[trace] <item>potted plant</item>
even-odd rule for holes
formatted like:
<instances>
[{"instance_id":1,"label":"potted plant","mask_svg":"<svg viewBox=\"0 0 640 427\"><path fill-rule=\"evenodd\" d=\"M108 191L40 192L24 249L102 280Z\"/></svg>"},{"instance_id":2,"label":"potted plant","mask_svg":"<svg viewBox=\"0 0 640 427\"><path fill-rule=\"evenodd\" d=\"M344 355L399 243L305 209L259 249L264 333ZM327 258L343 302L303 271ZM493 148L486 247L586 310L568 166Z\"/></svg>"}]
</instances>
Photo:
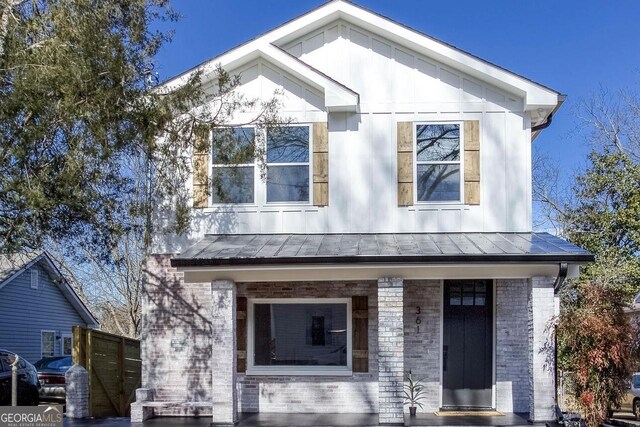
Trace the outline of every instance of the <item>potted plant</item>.
<instances>
[{"instance_id":1,"label":"potted plant","mask_svg":"<svg viewBox=\"0 0 640 427\"><path fill-rule=\"evenodd\" d=\"M407 383L404 385L405 403L409 405L410 416L416 416L417 406L418 406L422 409L424 405L420 402L424 397L424 387L421 382L423 380L414 380L410 371L407 378Z\"/></svg>"}]
</instances>

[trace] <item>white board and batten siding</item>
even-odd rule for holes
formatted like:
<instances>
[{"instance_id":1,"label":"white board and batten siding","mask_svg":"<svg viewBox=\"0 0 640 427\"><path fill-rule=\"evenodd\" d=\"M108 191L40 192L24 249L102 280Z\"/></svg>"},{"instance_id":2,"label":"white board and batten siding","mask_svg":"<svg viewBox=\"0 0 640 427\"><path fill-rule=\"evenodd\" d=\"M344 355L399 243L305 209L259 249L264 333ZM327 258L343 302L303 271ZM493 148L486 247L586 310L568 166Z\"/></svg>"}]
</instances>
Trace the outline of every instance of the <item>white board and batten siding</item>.
<instances>
[{"instance_id":1,"label":"white board and batten siding","mask_svg":"<svg viewBox=\"0 0 640 427\"><path fill-rule=\"evenodd\" d=\"M346 22L338 21L282 46L288 52L358 93L360 97L358 113L342 112L327 113L323 105L323 94L262 58L233 71L242 75L242 93L251 98L270 98L276 89L283 91L284 110L282 114L302 123L329 122L329 204L324 208L309 204L266 204L265 182L256 179L256 204L240 206L212 206L194 210L193 231L187 239L156 236L155 249L158 253L180 251L206 234L233 233L333 233L402 232L531 232L531 121L529 112L525 112L523 99L457 71L413 51ZM466 120L478 120L480 131L480 202L477 206L460 203L418 203L407 207L398 206L397 189L397 122L462 122Z\"/></svg>"},{"instance_id":2,"label":"white board and batten siding","mask_svg":"<svg viewBox=\"0 0 640 427\"><path fill-rule=\"evenodd\" d=\"M86 323L52 280L47 271L38 264L35 264L28 269L23 271L9 281L0 288L0 348L15 352L33 364L41 358L41 331L48 331L54 332L54 356L62 355L63 337L71 335L72 326L79 325L86 327ZM33 269L38 272L38 281L37 288L32 287L31 278Z\"/></svg>"}]
</instances>

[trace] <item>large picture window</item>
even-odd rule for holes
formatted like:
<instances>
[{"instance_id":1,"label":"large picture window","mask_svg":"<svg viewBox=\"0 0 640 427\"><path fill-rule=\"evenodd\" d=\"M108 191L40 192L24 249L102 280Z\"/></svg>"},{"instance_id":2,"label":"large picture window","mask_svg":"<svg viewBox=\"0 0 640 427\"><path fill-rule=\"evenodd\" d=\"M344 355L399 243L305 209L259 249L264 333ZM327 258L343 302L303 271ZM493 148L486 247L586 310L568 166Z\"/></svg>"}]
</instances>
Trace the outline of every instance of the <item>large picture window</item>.
<instances>
[{"instance_id":1,"label":"large picture window","mask_svg":"<svg viewBox=\"0 0 640 427\"><path fill-rule=\"evenodd\" d=\"M310 140L310 126L284 126L267 130L267 149L266 153L267 169L267 202L309 202L310 174L309 156Z\"/></svg>"},{"instance_id":2,"label":"large picture window","mask_svg":"<svg viewBox=\"0 0 640 427\"><path fill-rule=\"evenodd\" d=\"M416 193L418 202L461 202L461 155L460 124L417 124L415 129L416 133Z\"/></svg>"},{"instance_id":3,"label":"large picture window","mask_svg":"<svg viewBox=\"0 0 640 427\"><path fill-rule=\"evenodd\" d=\"M351 318L350 299L256 299L249 302L249 358L248 374L293 374L306 375L351 374Z\"/></svg>"},{"instance_id":4,"label":"large picture window","mask_svg":"<svg viewBox=\"0 0 640 427\"><path fill-rule=\"evenodd\" d=\"M224 203L245 204L254 203L255 161L253 157L255 140L255 128L242 127L244 128L235 128L215 129L213 133L212 168L212 204L219 204Z\"/></svg>"}]
</instances>

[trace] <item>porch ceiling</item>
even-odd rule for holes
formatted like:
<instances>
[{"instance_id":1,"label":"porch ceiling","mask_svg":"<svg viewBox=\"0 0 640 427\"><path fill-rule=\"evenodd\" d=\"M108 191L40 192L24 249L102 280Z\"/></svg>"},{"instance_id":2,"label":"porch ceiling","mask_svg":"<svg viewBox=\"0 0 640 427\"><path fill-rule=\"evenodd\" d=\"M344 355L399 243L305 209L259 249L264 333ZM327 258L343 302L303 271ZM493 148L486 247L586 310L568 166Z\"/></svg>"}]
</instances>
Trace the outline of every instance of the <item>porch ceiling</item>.
<instances>
[{"instance_id":1,"label":"porch ceiling","mask_svg":"<svg viewBox=\"0 0 640 427\"><path fill-rule=\"evenodd\" d=\"M521 264L587 263L594 261L594 255L566 241L546 233L381 233L377 234L264 234L208 235L184 252L171 259L171 266L177 267L266 266L311 264L315 265L374 264L428 264L447 265L475 263L480 264L514 263Z\"/></svg>"}]
</instances>

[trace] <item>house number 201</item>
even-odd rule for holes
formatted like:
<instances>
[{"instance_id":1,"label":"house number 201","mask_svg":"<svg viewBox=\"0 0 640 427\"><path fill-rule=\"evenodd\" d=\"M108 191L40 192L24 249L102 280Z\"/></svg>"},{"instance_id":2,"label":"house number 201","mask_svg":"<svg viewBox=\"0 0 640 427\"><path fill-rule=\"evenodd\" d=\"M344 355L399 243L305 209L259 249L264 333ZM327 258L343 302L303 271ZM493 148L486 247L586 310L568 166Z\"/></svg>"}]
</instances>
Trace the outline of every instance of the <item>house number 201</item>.
<instances>
[{"instance_id":1,"label":"house number 201","mask_svg":"<svg viewBox=\"0 0 640 427\"><path fill-rule=\"evenodd\" d=\"M416 306L416 322L415 320L417 327L417 333L420 333L420 331L421 317L420 319L421 310L420 306Z\"/></svg>"}]
</instances>

